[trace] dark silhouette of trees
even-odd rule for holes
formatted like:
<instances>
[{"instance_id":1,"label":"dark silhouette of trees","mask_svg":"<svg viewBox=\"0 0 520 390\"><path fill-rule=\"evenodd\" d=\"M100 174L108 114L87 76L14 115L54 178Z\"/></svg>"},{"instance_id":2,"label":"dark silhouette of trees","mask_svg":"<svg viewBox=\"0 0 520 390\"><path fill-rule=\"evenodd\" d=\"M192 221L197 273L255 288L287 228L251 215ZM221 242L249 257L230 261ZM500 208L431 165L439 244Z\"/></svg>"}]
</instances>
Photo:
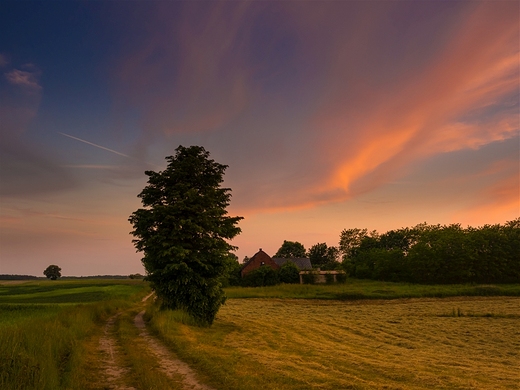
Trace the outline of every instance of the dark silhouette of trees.
<instances>
[{"instance_id":1,"label":"dark silhouette of trees","mask_svg":"<svg viewBox=\"0 0 520 390\"><path fill-rule=\"evenodd\" d=\"M479 228L469 227L465 229L458 224L444 226L421 224L414 227L390 231L380 235L375 232L367 233L366 229L349 229L342 232L340 238L340 246L343 256L342 266L352 277L373 279L386 281L441 284L466 283L520 283L520 218L503 224L485 225Z\"/></svg>"}]
</instances>

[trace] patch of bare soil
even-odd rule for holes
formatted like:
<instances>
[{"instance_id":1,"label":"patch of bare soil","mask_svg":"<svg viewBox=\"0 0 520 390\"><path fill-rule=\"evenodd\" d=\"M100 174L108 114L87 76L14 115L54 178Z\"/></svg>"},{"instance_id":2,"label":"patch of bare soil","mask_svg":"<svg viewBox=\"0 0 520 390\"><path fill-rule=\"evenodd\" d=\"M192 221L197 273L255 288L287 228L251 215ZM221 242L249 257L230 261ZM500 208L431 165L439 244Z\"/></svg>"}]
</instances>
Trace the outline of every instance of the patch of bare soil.
<instances>
[{"instance_id":1,"label":"patch of bare soil","mask_svg":"<svg viewBox=\"0 0 520 390\"><path fill-rule=\"evenodd\" d=\"M99 344L99 349L101 353L101 362L104 369L104 379L103 388L107 389L122 390L135 390L135 388L124 385L124 376L128 374L130 370L121 364L121 352L113 333L114 324L120 313L119 313L109 318L105 326L103 335L100 339Z\"/></svg>"},{"instance_id":2,"label":"patch of bare soil","mask_svg":"<svg viewBox=\"0 0 520 390\"><path fill-rule=\"evenodd\" d=\"M183 378L183 388L187 390L213 390L213 389L203 384L199 383L193 371L187 364L174 357L170 351L147 331L143 317L145 311L141 311L134 319L134 323L140 332L140 336L144 338L148 345L151 351L157 358L159 362L160 368L163 372L171 378L180 374Z\"/></svg>"},{"instance_id":3,"label":"patch of bare soil","mask_svg":"<svg viewBox=\"0 0 520 390\"><path fill-rule=\"evenodd\" d=\"M141 301L141 302L145 302L147 300L153 295L154 295L154 292L151 292L151 293L144 297Z\"/></svg>"}]
</instances>

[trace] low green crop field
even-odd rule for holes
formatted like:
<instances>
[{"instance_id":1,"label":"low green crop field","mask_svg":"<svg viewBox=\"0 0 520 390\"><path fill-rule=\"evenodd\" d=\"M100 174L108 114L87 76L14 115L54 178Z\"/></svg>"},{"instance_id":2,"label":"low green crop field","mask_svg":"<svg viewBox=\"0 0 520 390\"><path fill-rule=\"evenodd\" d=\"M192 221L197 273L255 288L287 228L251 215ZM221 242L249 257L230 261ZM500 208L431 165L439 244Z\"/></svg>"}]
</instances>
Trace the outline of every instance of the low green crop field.
<instances>
[{"instance_id":1,"label":"low green crop field","mask_svg":"<svg viewBox=\"0 0 520 390\"><path fill-rule=\"evenodd\" d=\"M88 368L86 363L88 354L88 345L91 339L99 336L104 322L109 315L122 308L129 307L148 291L148 286L141 281L121 280L83 280L79 281L54 281L0 282L0 389L51 389L68 388L83 389L88 387Z\"/></svg>"},{"instance_id":2,"label":"low green crop field","mask_svg":"<svg viewBox=\"0 0 520 390\"><path fill-rule=\"evenodd\" d=\"M142 283L130 280L119 280L109 281L105 280L95 281L91 280L69 281L57 281L43 280L45 281L18 283L0 283L0 305L5 303L14 304L29 303L56 304L69 303L73 304L95 302L117 298L124 298L136 292Z\"/></svg>"}]
</instances>

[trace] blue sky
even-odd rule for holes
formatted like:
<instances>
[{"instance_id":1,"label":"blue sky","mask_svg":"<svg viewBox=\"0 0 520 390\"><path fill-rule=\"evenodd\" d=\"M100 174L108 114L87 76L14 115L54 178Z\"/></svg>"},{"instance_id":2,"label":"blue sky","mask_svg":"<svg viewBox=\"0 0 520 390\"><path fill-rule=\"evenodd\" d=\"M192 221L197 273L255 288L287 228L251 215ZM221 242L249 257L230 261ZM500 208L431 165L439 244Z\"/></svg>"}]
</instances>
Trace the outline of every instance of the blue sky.
<instances>
[{"instance_id":1,"label":"blue sky","mask_svg":"<svg viewBox=\"0 0 520 390\"><path fill-rule=\"evenodd\" d=\"M284 240L301 241L307 248L321 241L336 246L342 229L356 227L385 231L424 222L481 226L519 217L519 4L515 2L391 2L283 1L221 2L3 1L0 8L0 273L23 273L40 275L49 263L59 264L67 275L124 274L144 271L132 245L128 217L140 205L137 196L146 183L145 170L161 170L178 145L203 145L216 161L229 165L225 179L233 194L229 213L246 217L241 223L243 233L234 240L239 258L253 255L260 247L272 255Z\"/></svg>"}]
</instances>

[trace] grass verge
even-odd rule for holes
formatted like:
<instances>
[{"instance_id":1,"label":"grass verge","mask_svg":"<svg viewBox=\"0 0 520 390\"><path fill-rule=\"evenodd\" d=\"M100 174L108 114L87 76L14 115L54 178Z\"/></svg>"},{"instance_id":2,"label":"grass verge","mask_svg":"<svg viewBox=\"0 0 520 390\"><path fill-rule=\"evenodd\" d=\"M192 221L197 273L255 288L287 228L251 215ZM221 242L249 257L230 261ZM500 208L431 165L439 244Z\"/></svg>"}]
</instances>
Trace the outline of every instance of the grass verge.
<instances>
[{"instance_id":1,"label":"grass verge","mask_svg":"<svg viewBox=\"0 0 520 390\"><path fill-rule=\"evenodd\" d=\"M425 285L371 281L367 280L348 279L346 283L332 285L286 284L264 287L230 287L225 289L227 297L231 299L242 298L315 299L336 300L383 299L418 298L469 296L520 296L520 285Z\"/></svg>"}]
</instances>

